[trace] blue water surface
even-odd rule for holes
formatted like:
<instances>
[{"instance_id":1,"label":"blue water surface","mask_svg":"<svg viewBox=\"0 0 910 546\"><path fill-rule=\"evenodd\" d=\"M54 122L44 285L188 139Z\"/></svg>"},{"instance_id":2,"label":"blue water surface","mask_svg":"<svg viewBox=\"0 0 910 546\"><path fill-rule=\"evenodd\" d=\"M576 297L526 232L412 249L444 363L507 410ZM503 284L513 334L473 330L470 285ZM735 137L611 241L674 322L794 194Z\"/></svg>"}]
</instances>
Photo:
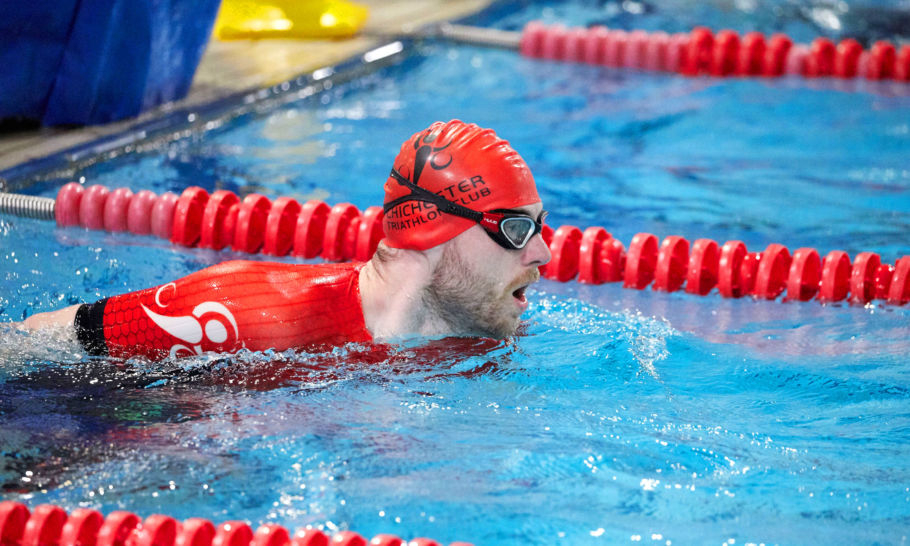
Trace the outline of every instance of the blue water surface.
<instances>
[{"instance_id":1,"label":"blue water surface","mask_svg":"<svg viewBox=\"0 0 910 546\"><path fill-rule=\"evenodd\" d=\"M415 340L382 350L352 344L329 352L241 353L159 363L92 360L54 335L25 334L0 326L0 496L7 500L166 515L340 529L486 544L906 544L910 516L910 310L874 303L865 307L706 297L542 281L532 293L523 334L511 340ZM525 59L514 52L430 41L416 44L402 62L317 95L176 138L155 140L108 160L37 177L23 191L51 197L66 180L178 193L188 186L371 206L382 202L382 186L400 142L433 121L457 118L493 128L519 151L533 170L553 225L602 226L627 245L636 232L743 241L754 251L774 242L795 248L878 252L887 263L910 253L910 86L892 83L696 78ZM3 217L0 223L0 321L19 320L28 314L160 284L226 259L264 257L177 247L149 237L56 228L42 221ZM470 22L513 30L534 19L571 24L684 31L699 24L739 30L784 31L805 42L816 36L907 39L900 3L650 3L630 2L500 3Z\"/></svg>"}]
</instances>

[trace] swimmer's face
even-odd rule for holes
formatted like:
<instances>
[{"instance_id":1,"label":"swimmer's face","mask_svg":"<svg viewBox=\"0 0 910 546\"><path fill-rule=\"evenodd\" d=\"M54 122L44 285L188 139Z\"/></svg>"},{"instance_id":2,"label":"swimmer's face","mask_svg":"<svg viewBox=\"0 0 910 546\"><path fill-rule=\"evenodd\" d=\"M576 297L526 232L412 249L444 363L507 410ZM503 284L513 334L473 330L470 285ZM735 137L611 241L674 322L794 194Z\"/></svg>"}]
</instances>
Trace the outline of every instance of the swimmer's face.
<instances>
[{"instance_id":1,"label":"swimmer's face","mask_svg":"<svg viewBox=\"0 0 910 546\"><path fill-rule=\"evenodd\" d=\"M539 278L538 267L550 261L551 254L540 234L535 235L523 249L507 250L496 243L477 225L448 242L426 294L429 302L455 330L454 334L469 334L500 338L512 335L516 332L522 314L528 305L524 290ZM542 210L542 203L538 203L513 210L537 218Z\"/></svg>"}]
</instances>

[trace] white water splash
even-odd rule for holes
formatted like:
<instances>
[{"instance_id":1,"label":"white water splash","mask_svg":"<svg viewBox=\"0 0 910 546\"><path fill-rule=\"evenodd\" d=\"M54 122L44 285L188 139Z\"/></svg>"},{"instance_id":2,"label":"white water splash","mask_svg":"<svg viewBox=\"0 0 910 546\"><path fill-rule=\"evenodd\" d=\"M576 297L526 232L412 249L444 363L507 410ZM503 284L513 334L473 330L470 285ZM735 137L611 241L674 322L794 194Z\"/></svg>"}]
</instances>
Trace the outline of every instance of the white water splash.
<instances>
[{"instance_id":1,"label":"white water splash","mask_svg":"<svg viewBox=\"0 0 910 546\"><path fill-rule=\"evenodd\" d=\"M83 359L85 355L75 336L71 326L55 328L44 328L39 330L29 331L19 328L17 323L0 323L0 370L12 370L36 361L74 362Z\"/></svg>"},{"instance_id":2,"label":"white water splash","mask_svg":"<svg viewBox=\"0 0 910 546\"><path fill-rule=\"evenodd\" d=\"M599 336L624 342L630 353L638 363L640 370L659 380L659 374L655 364L669 356L666 342L667 338L679 334L665 318L645 316L641 312L625 310L619 313L609 312L598 307L576 299L539 293L540 298L534 301L533 320L548 329L553 329L590 336Z\"/></svg>"},{"instance_id":3,"label":"white water splash","mask_svg":"<svg viewBox=\"0 0 910 546\"><path fill-rule=\"evenodd\" d=\"M625 309L619 316L619 331L629 344L629 351L638 362L642 370L656 379L660 379L655 363L668 357L669 353L666 344L666 338L678 334L665 318L648 317L637 311L634 313Z\"/></svg>"}]
</instances>

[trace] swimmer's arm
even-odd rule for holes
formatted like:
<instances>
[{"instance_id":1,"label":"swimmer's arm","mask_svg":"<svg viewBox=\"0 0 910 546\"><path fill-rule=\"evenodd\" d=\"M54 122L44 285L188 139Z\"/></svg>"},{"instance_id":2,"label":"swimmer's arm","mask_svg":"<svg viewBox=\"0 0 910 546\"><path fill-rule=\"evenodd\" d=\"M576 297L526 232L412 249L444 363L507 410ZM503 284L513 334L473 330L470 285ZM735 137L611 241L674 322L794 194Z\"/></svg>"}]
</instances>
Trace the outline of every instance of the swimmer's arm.
<instances>
[{"instance_id":1,"label":"swimmer's arm","mask_svg":"<svg viewBox=\"0 0 910 546\"><path fill-rule=\"evenodd\" d=\"M77 311L80 306L78 304L54 311L39 313L26 318L19 326L27 330L65 329L69 328L74 334L75 330L74 323Z\"/></svg>"},{"instance_id":2,"label":"swimmer's arm","mask_svg":"<svg viewBox=\"0 0 910 546\"><path fill-rule=\"evenodd\" d=\"M77 336L74 320L80 306L76 305L54 311L34 314L21 322L0 323L0 368L12 363L20 362L24 363L31 360L47 360L55 362L72 358L79 359L84 353L83 347Z\"/></svg>"}]
</instances>

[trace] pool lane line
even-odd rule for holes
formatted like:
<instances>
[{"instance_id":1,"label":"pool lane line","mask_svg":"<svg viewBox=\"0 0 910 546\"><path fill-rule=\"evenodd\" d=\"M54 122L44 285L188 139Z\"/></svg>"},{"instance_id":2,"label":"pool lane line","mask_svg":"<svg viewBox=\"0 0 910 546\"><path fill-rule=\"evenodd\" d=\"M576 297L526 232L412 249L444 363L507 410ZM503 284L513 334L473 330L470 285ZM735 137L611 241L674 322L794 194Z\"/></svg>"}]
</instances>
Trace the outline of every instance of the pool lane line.
<instances>
[{"instance_id":1,"label":"pool lane line","mask_svg":"<svg viewBox=\"0 0 910 546\"><path fill-rule=\"evenodd\" d=\"M749 32L741 36L733 30L721 30L716 33L705 27L697 27L688 33L669 34L659 31L609 29L605 26L579 27L566 27L560 24L547 25L534 21L527 24L521 32L444 23L429 26L408 32L407 36L440 38L457 42L516 50L526 57L611 67L675 73L687 76L740 77L757 77L772 78L790 76L808 78L825 78L910 81L910 43L898 47L885 40L878 40L866 50L856 39L846 38L836 44L827 37L818 37L809 44L796 43L785 34L776 33L769 37L757 32Z\"/></svg>"},{"instance_id":2,"label":"pool lane line","mask_svg":"<svg viewBox=\"0 0 910 546\"><path fill-rule=\"evenodd\" d=\"M552 260L540 269L543 277L565 283L574 279L585 284L620 282L627 288L674 292L682 289L692 295L707 295L715 289L725 298L753 297L772 301L785 294L783 301L848 302L864 306L875 300L898 306L910 302L910 254L899 258L893 264L883 263L878 253L860 251L851 262L846 252L832 249L823 259L815 248L803 247L791 253L783 244L771 243L761 252L750 252L742 241L732 240L721 245L710 239L689 240L671 235L660 242L654 234L637 233L627 247L603 228L595 225L584 230L567 224L556 229L545 225L541 235L551 251ZM60 188L56 199L0 192L0 213L54 221L60 226L157 236L178 245L281 256L290 255L306 259L321 258L328 261L369 260L384 235L382 207L370 207L362 212L350 203L329 204L315 199L302 204L288 197L270 198L256 193L240 197L226 189L210 193L199 187L186 188L179 196L170 191L159 196L147 189L134 193L128 187L111 190L101 184L87 187L73 181Z\"/></svg>"},{"instance_id":3,"label":"pool lane line","mask_svg":"<svg viewBox=\"0 0 910 546\"><path fill-rule=\"evenodd\" d=\"M200 518L190 518L182 522L166 515L154 514L142 520L138 515L127 511L114 511L105 516L93 509L79 508L68 514L61 507L49 504L39 505L31 511L22 503L3 500L0 504L0 543L9 546L82 546L90 544L96 546L326 546L396 546L442 546L439 542L426 538L415 538L407 542L392 534L378 534L369 541L354 531L340 531L330 536L317 529L301 528L291 535L285 527L275 524L263 524L255 531L244 521L228 521L216 526L210 521ZM448 546L473 546L465 542L453 542Z\"/></svg>"}]
</instances>

